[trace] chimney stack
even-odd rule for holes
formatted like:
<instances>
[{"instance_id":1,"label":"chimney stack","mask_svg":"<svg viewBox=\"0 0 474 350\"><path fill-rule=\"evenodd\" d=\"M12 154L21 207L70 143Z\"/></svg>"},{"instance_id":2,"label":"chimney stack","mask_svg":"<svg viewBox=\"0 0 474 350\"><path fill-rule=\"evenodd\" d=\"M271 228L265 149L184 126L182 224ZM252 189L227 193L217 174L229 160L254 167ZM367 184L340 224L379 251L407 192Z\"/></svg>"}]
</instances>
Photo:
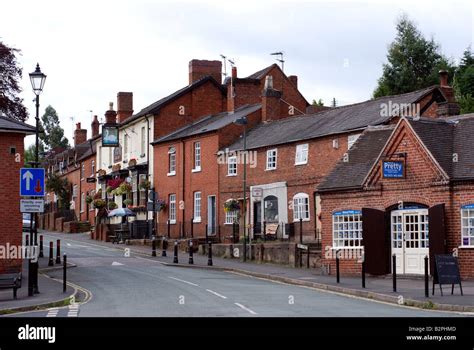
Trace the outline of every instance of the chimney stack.
<instances>
[{"instance_id":1,"label":"chimney stack","mask_svg":"<svg viewBox=\"0 0 474 350\"><path fill-rule=\"evenodd\" d=\"M439 73L440 82L440 86L443 87L449 86L448 83L448 72L445 70L440 70Z\"/></svg>"},{"instance_id":2,"label":"chimney stack","mask_svg":"<svg viewBox=\"0 0 474 350\"><path fill-rule=\"evenodd\" d=\"M232 66L232 74L231 72L232 76L232 79L237 79L237 68L236 66Z\"/></svg>"},{"instance_id":3,"label":"chimney stack","mask_svg":"<svg viewBox=\"0 0 474 350\"><path fill-rule=\"evenodd\" d=\"M266 76L265 82L265 86L262 95L262 121L265 122L278 119L280 118L280 102L282 95L281 91L275 90L273 87L273 76Z\"/></svg>"},{"instance_id":4,"label":"chimney stack","mask_svg":"<svg viewBox=\"0 0 474 350\"><path fill-rule=\"evenodd\" d=\"M80 145L81 144L87 141L87 130L81 128L81 123L79 122L80 123L76 123L76 128L74 131L74 146Z\"/></svg>"},{"instance_id":5,"label":"chimney stack","mask_svg":"<svg viewBox=\"0 0 474 350\"><path fill-rule=\"evenodd\" d=\"M202 60L194 59L189 62L189 85L190 85L198 80L207 76L212 76L220 85L222 82L222 62L215 60L211 61L207 60Z\"/></svg>"},{"instance_id":6,"label":"chimney stack","mask_svg":"<svg viewBox=\"0 0 474 350\"><path fill-rule=\"evenodd\" d=\"M113 102L109 102L109 111L108 109L105 113L105 116L106 124L116 124L117 122L116 118L117 114L113 108Z\"/></svg>"},{"instance_id":7,"label":"chimney stack","mask_svg":"<svg viewBox=\"0 0 474 350\"><path fill-rule=\"evenodd\" d=\"M132 116L133 112L133 93L131 92L118 92L117 97L117 115L118 123L120 123L124 121L128 118Z\"/></svg>"},{"instance_id":8,"label":"chimney stack","mask_svg":"<svg viewBox=\"0 0 474 350\"><path fill-rule=\"evenodd\" d=\"M91 126L92 138L93 138L99 135L100 131L100 124L98 120L98 116L96 115L94 115L94 118L91 124Z\"/></svg>"},{"instance_id":9,"label":"chimney stack","mask_svg":"<svg viewBox=\"0 0 474 350\"><path fill-rule=\"evenodd\" d=\"M288 76L289 79L296 89L297 87L298 89L298 77L295 75L292 75Z\"/></svg>"}]
</instances>

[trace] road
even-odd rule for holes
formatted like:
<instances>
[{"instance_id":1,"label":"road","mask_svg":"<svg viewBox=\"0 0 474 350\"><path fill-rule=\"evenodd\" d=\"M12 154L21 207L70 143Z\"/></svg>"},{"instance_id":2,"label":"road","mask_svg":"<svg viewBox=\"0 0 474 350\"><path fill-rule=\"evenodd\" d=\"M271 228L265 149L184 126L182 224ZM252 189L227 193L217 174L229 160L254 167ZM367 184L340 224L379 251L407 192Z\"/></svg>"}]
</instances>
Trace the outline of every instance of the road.
<instances>
[{"instance_id":1,"label":"road","mask_svg":"<svg viewBox=\"0 0 474 350\"><path fill-rule=\"evenodd\" d=\"M68 280L90 291L91 297L88 302L63 308L24 313L10 316L39 317L140 317L144 316L165 317L206 317L210 316L243 317L335 317L339 316L356 317L378 316L382 317L453 316L458 314L416 309L371 301L312 289L304 287L289 285L227 272L204 269L167 266L153 259L137 256L132 253L129 257L124 256L123 246L115 248L67 239L62 239L62 252L67 254L69 262L78 266L68 269ZM62 271L49 272L50 276L61 279ZM57 238L53 235L45 234L45 244Z\"/></svg>"}]
</instances>

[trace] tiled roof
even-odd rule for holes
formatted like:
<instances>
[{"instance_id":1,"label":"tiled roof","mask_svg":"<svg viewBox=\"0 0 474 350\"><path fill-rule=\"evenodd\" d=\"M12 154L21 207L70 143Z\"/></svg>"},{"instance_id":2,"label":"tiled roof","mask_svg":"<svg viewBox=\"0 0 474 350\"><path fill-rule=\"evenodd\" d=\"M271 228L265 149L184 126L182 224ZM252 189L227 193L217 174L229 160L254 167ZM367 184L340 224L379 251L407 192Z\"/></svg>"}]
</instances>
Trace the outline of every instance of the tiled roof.
<instances>
[{"instance_id":1,"label":"tiled roof","mask_svg":"<svg viewBox=\"0 0 474 350\"><path fill-rule=\"evenodd\" d=\"M0 131L6 131L23 133L28 134L34 134L35 132L35 127L25 123L12 119L8 118L4 116L0 116Z\"/></svg>"},{"instance_id":2,"label":"tiled roof","mask_svg":"<svg viewBox=\"0 0 474 350\"><path fill-rule=\"evenodd\" d=\"M169 141L205 133L217 130L232 123L237 119L250 114L260 109L261 109L261 104L255 104L253 105L247 105L240 107L233 112L224 112L213 115L206 116L198 120L192 124L186 126L160 138L151 143L156 144Z\"/></svg>"},{"instance_id":3,"label":"tiled roof","mask_svg":"<svg viewBox=\"0 0 474 350\"><path fill-rule=\"evenodd\" d=\"M247 79L261 79L265 77L271 69L272 69L276 66L278 66L277 64L273 64L269 66L248 76Z\"/></svg>"},{"instance_id":4,"label":"tiled roof","mask_svg":"<svg viewBox=\"0 0 474 350\"><path fill-rule=\"evenodd\" d=\"M415 103L428 94L438 89L436 86L400 95L391 96L387 96L355 104L329 109L315 114L290 117L284 119L263 123L249 131L247 138L247 149L253 149L263 147L276 145L351 131L363 129L370 125L374 126L386 123L393 117L389 115L387 116L381 116L381 105L390 103L397 104ZM231 150L236 150L243 149L243 141L239 140L228 148Z\"/></svg>"}]
</instances>

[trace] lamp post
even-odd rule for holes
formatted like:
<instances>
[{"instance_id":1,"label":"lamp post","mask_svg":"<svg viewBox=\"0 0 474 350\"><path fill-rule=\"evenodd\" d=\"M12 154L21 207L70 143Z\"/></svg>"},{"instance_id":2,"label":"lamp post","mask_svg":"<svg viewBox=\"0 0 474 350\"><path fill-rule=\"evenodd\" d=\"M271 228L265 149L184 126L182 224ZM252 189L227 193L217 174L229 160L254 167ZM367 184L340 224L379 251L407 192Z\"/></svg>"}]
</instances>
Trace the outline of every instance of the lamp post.
<instances>
[{"instance_id":1,"label":"lamp post","mask_svg":"<svg viewBox=\"0 0 474 350\"><path fill-rule=\"evenodd\" d=\"M243 234L244 238L243 247L243 261L246 262L247 258L247 237L246 230L247 232L246 215L246 177L247 155L246 134L246 130L248 122L247 117L244 116L235 120L234 123L237 125L241 125L244 127L243 134L243 149L244 155L243 153L244 158L243 177L243 207L244 211L243 216Z\"/></svg>"},{"instance_id":2,"label":"lamp post","mask_svg":"<svg viewBox=\"0 0 474 350\"><path fill-rule=\"evenodd\" d=\"M39 64L37 64L35 71L29 74L32 87L33 91L36 96L36 115L35 120L36 120L35 143L35 158L34 167L37 168L39 167L39 96L43 89L46 78L45 74L41 72ZM28 288L30 297L33 293L37 294L39 293L38 284L38 260L33 264L30 259L29 266L30 272L33 267L34 273L31 273L28 282ZM36 212L34 218L34 236L32 232L31 235L31 240L34 237L34 245L37 246L37 229L38 217Z\"/></svg>"}]
</instances>

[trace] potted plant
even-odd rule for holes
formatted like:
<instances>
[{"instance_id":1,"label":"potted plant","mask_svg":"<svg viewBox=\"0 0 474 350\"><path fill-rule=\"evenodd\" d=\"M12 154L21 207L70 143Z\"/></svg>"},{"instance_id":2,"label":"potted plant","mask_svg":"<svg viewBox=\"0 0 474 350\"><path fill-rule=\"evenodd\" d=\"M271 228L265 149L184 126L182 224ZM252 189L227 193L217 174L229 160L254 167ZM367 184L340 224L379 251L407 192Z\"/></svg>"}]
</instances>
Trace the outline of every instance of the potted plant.
<instances>
[{"instance_id":1,"label":"potted plant","mask_svg":"<svg viewBox=\"0 0 474 350\"><path fill-rule=\"evenodd\" d=\"M97 172L98 176L101 177L99 176L104 176L106 175L106 171L103 169L99 169Z\"/></svg>"},{"instance_id":2,"label":"potted plant","mask_svg":"<svg viewBox=\"0 0 474 350\"><path fill-rule=\"evenodd\" d=\"M137 159L135 158L131 158L128 163L128 166L131 167L135 166L137 163Z\"/></svg>"},{"instance_id":3,"label":"potted plant","mask_svg":"<svg viewBox=\"0 0 474 350\"><path fill-rule=\"evenodd\" d=\"M226 200L224 203L224 210L225 212L236 211L240 210L240 206L239 202L235 199L231 199L233 198Z\"/></svg>"},{"instance_id":4,"label":"potted plant","mask_svg":"<svg viewBox=\"0 0 474 350\"><path fill-rule=\"evenodd\" d=\"M105 207L106 203L104 200L99 198L100 199L96 199L93 201L93 205L95 209L101 209Z\"/></svg>"},{"instance_id":5,"label":"potted plant","mask_svg":"<svg viewBox=\"0 0 474 350\"><path fill-rule=\"evenodd\" d=\"M112 167L112 170L113 172L118 171L121 169L121 165L120 163L116 163L118 164L114 164Z\"/></svg>"},{"instance_id":6,"label":"potted plant","mask_svg":"<svg viewBox=\"0 0 474 350\"><path fill-rule=\"evenodd\" d=\"M110 210L117 209L118 207L117 203L113 202L109 202L108 205L108 209Z\"/></svg>"},{"instance_id":7,"label":"potted plant","mask_svg":"<svg viewBox=\"0 0 474 350\"><path fill-rule=\"evenodd\" d=\"M123 202L123 204L130 208L132 205L133 201L130 199L125 199Z\"/></svg>"},{"instance_id":8,"label":"potted plant","mask_svg":"<svg viewBox=\"0 0 474 350\"><path fill-rule=\"evenodd\" d=\"M122 182L118 188L118 189L120 192L120 194L126 194L131 192L132 191L132 187L129 183L125 182Z\"/></svg>"},{"instance_id":9,"label":"potted plant","mask_svg":"<svg viewBox=\"0 0 474 350\"><path fill-rule=\"evenodd\" d=\"M93 201L93 197L89 195L87 195L85 199L86 202L89 206Z\"/></svg>"}]
</instances>

